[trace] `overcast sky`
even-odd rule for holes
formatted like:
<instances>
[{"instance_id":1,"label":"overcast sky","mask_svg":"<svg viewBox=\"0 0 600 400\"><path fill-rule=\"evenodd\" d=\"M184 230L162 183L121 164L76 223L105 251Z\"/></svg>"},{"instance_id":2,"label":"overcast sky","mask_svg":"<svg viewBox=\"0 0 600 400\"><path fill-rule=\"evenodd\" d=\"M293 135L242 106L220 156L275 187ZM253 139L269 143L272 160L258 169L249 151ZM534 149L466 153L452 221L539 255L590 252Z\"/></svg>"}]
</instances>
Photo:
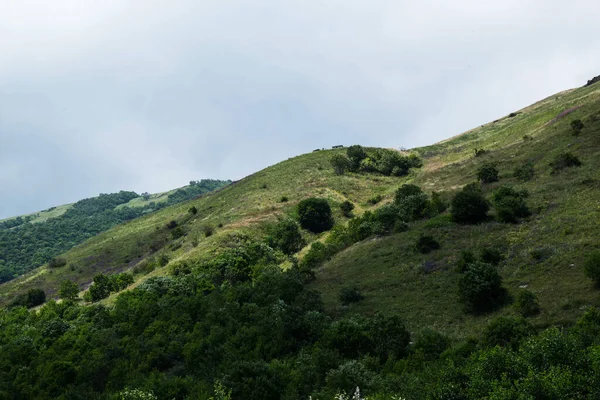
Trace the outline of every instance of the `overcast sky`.
<instances>
[{"instance_id":1,"label":"overcast sky","mask_svg":"<svg viewBox=\"0 0 600 400\"><path fill-rule=\"evenodd\" d=\"M360 144L387 147L412 147L433 143L499 117L561 90L579 86L600 72L600 33L598 0L493 0L416 1L388 0L161 0L0 0L0 219L117 190L164 191L201 178L237 179L294 155L337 144Z\"/></svg>"}]
</instances>

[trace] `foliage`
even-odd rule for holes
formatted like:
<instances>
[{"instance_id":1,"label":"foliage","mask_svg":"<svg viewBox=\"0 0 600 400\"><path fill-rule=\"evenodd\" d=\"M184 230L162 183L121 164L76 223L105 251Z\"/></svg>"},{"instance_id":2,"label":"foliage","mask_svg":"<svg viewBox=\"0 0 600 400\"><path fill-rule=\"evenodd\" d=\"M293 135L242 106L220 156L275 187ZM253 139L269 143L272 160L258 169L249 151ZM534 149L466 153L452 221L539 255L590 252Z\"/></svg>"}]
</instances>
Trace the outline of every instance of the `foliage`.
<instances>
[{"instance_id":1,"label":"foliage","mask_svg":"<svg viewBox=\"0 0 600 400\"><path fill-rule=\"evenodd\" d=\"M451 205L452 206L451 211L452 217L455 222L470 224L480 222L486 219L489 208L489 203L485 198L481 189L476 183L467 185L453 197Z\"/></svg>"},{"instance_id":2,"label":"foliage","mask_svg":"<svg viewBox=\"0 0 600 400\"><path fill-rule=\"evenodd\" d=\"M339 175L343 175L347 171L354 170L353 164L349 158L342 154L336 153L330 158L330 162L334 170L335 174Z\"/></svg>"},{"instance_id":3,"label":"foliage","mask_svg":"<svg viewBox=\"0 0 600 400\"><path fill-rule=\"evenodd\" d=\"M63 257L56 257L49 261L48 266L48 267L53 268L58 268L66 265L67 264L67 260Z\"/></svg>"},{"instance_id":4,"label":"foliage","mask_svg":"<svg viewBox=\"0 0 600 400\"><path fill-rule=\"evenodd\" d=\"M491 163L486 163L478 168L477 172L477 176L480 182L484 184L495 182L499 180L499 173L497 168L495 164Z\"/></svg>"},{"instance_id":5,"label":"foliage","mask_svg":"<svg viewBox=\"0 0 600 400\"><path fill-rule=\"evenodd\" d=\"M513 317L498 317L490 322L490 323L486 328L483 337L482 343L488 347L500 346L505 347L509 347L516 350L520 344L524 339L533 334L533 328L525 319Z\"/></svg>"},{"instance_id":6,"label":"foliage","mask_svg":"<svg viewBox=\"0 0 600 400\"><path fill-rule=\"evenodd\" d=\"M353 203L347 200L340 204L340 209L345 217L350 218L352 217L352 211L353 211L355 207Z\"/></svg>"},{"instance_id":7,"label":"foliage","mask_svg":"<svg viewBox=\"0 0 600 400\"><path fill-rule=\"evenodd\" d=\"M515 308L521 315L525 317L529 317L534 316L540 313L540 306L537 297L533 292L529 290L524 289L519 291L514 304Z\"/></svg>"},{"instance_id":8,"label":"foliage","mask_svg":"<svg viewBox=\"0 0 600 400\"><path fill-rule=\"evenodd\" d=\"M465 250L461 251L460 255L456 263L456 270L461 273L466 271L470 265L476 261L476 257L475 256L471 251L470 251Z\"/></svg>"},{"instance_id":9,"label":"foliage","mask_svg":"<svg viewBox=\"0 0 600 400\"><path fill-rule=\"evenodd\" d=\"M267 242L271 247L279 249L284 253L290 255L295 253L301 249L305 244L305 242L300 231L298 223L293 220L287 218L281 220L269 230L269 235L267 239Z\"/></svg>"},{"instance_id":10,"label":"foliage","mask_svg":"<svg viewBox=\"0 0 600 400\"><path fill-rule=\"evenodd\" d=\"M357 172L359 168L362 161L367 158L367 153L362 146L358 145L352 145L347 148L346 152L347 158L350 162L351 170Z\"/></svg>"},{"instance_id":11,"label":"foliage","mask_svg":"<svg viewBox=\"0 0 600 400\"><path fill-rule=\"evenodd\" d=\"M368 203L373 205L377 204L383 200L383 196L381 195L374 195L376 196L372 196L368 201Z\"/></svg>"},{"instance_id":12,"label":"foliage","mask_svg":"<svg viewBox=\"0 0 600 400\"><path fill-rule=\"evenodd\" d=\"M476 312L487 311L501 305L504 299L505 292L502 286L502 280L495 267L492 265L481 262L475 262L470 264L465 272L461 275L458 286L460 298L467 310Z\"/></svg>"},{"instance_id":13,"label":"foliage","mask_svg":"<svg viewBox=\"0 0 600 400\"><path fill-rule=\"evenodd\" d=\"M123 205L140 196L133 192L123 191L111 194L101 194L97 197L80 200L74 204L62 215L39 222L31 222L31 217L17 218L0 224L0 261L0 281L11 279L48 262L51 268L62 266L63 258L57 256L90 238L119 224L180 202L192 199L230 183L230 181L202 180L193 185L180 189L169 195L167 201L160 203L153 202L139 207L128 207Z\"/></svg>"},{"instance_id":14,"label":"foliage","mask_svg":"<svg viewBox=\"0 0 600 400\"><path fill-rule=\"evenodd\" d=\"M497 266L504 260L504 257L500 251L496 248L484 247L480 253L480 259L482 262Z\"/></svg>"},{"instance_id":15,"label":"foliage","mask_svg":"<svg viewBox=\"0 0 600 400\"><path fill-rule=\"evenodd\" d=\"M589 278L598 286L600 286L600 252L595 252L588 255L586 260L584 266L585 275Z\"/></svg>"},{"instance_id":16,"label":"foliage","mask_svg":"<svg viewBox=\"0 0 600 400\"><path fill-rule=\"evenodd\" d=\"M422 254L427 254L431 252L440 248L440 244L432 237L427 235L421 235L417 241L415 246L418 252Z\"/></svg>"},{"instance_id":17,"label":"foliage","mask_svg":"<svg viewBox=\"0 0 600 400\"><path fill-rule=\"evenodd\" d=\"M356 287L344 287L340 292L339 299L340 297L340 302L344 305L348 305L352 303L358 302L364 299L362 295Z\"/></svg>"},{"instance_id":18,"label":"foliage","mask_svg":"<svg viewBox=\"0 0 600 400\"><path fill-rule=\"evenodd\" d=\"M42 304L46 301L46 296L45 292L41 289L34 288L29 290L25 293L18 296L11 302L10 307L14 307L23 306L29 308L35 307Z\"/></svg>"},{"instance_id":19,"label":"foliage","mask_svg":"<svg viewBox=\"0 0 600 400\"><path fill-rule=\"evenodd\" d=\"M529 197L529 193L525 190L518 191L511 186L505 185L498 189L493 196L493 203L495 208L496 216L499 222L517 223L519 218L523 218L531 215L531 213L525 202L525 198Z\"/></svg>"},{"instance_id":20,"label":"foliage","mask_svg":"<svg viewBox=\"0 0 600 400\"><path fill-rule=\"evenodd\" d=\"M414 345L415 350L423 355L426 360L435 360L450 346L450 342L449 338L442 334L431 329L425 329L420 332Z\"/></svg>"},{"instance_id":21,"label":"foliage","mask_svg":"<svg viewBox=\"0 0 600 400\"><path fill-rule=\"evenodd\" d=\"M60 286L59 293L60 298L66 300L73 300L77 298L79 291L78 285L73 282L69 280L64 280L61 284Z\"/></svg>"},{"instance_id":22,"label":"foliage","mask_svg":"<svg viewBox=\"0 0 600 400\"><path fill-rule=\"evenodd\" d=\"M573 135L578 136L581 132L584 127L584 123L579 119L574 119L576 120L571 121L570 125L572 129L573 133Z\"/></svg>"},{"instance_id":23,"label":"foliage","mask_svg":"<svg viewBox=\"0 0 600 400\"><path fill-rule=\"evenodd\" d=\"M334 224L331 209L327 200L319 198L308 198L299 202L297 206L297 211L299 222L302 227L303 228L315 233L319 233L331 229Z\"/></svg>"},{"instance_id":24,"label":"foliage","mask_svg":"<svg viewBox=\"0 0 600 400\"><path fill-rule=\"evenodd\" d=\"M571 167L581 167L582 163L577 156L569 152L563 152L556 155L553 160L549 165L551 168L551 174L556 174L565 169Z\"/></svg>"},{"instance_id":25,"label":"foliage","mask_svg":"<svg viewBox=\"0 0 600 400\"><path fill-rule=\"evenodd\" d=\"M516 178L521 181L528 181L533 179L535 175L535 171L534 168L533 163L529 162L527 162L514 169L513 176Z\"/></svg>"}]
</instances>

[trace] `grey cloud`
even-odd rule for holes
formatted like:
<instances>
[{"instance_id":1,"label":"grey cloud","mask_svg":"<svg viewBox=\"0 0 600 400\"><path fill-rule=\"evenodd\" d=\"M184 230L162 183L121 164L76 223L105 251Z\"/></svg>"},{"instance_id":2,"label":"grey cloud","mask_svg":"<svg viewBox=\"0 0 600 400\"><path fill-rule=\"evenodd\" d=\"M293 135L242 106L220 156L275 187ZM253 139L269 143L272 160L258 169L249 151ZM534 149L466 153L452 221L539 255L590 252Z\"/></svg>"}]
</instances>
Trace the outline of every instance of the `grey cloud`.
<instances>
[{"instance_id":1,"label":"grey cloud","mask_svg":"<svg viewBox=\"0 0 600 400\"><path fill-rule=\"evenodd\" d=\"M600 69L600 37L595 19L596 1L507 0L503 2L475 1L318 1L296 2L239 0L228 2L107 0L103 2L72 0L5 2L0 13L0 188L0 217L29 212L103 192L119 190L156 191L169 189L203 177L236 179L296 154L339 143L410 147L432 143L471 128L564 89L580 85Z\"/></svg>"}]
</instances>

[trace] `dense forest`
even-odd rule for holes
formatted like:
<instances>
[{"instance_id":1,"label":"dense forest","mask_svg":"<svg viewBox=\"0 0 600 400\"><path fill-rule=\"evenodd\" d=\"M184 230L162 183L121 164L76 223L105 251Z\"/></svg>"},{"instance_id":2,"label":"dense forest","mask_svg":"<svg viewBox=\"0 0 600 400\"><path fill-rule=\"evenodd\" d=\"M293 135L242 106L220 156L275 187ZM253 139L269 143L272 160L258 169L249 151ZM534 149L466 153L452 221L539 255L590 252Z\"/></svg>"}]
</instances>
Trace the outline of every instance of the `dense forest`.
<instances>
[{"instance_id":1,"label":"dense forest","mask_svg":"<svg viewBox=\"0 0 600 400\"><path fill-rule=\"evenodd\" d=\"M501 317L492 321L481 336L458 342L430 329L410 333L399 316L382 312L369 317L351 316L333 320L325 314L319 292L308 290L306 285L312 278L311 269L301 263L284 272L278 265L284 254L265 244L240 235L230 237L230 247L210 262L174 265L171 276L151 278L134 290L121 294L111 309L101 305L81 306L69 300L58 303L50 301L37 312L18 307L0 311L0 398L123 399L309 399L350 398L357 388L367 399L597 399L600 394L600 311L591 307L571 329L550 328L537 332L523 316Z\"/></svg>"},{"instance_id":2,"label":"dense forest","mask_svg":"<svg viewBox=\"0 0 600 400\"><path fill-rule=\"evenodd\" d=\"M174 204L191 199L224 186L231 182L207 179L199 181L192 181L190 185L170 193L166 202L151 202L141 207L116 207L141 196L134 192L123 191L111 194L101 194L97 197L80 200L60 216L41 222L30 222L31 218L18 218L3 222L0 226L0 283L8 281L49 261L53 258L88 239L121 223Z\"/></svg>"}]
</instances>

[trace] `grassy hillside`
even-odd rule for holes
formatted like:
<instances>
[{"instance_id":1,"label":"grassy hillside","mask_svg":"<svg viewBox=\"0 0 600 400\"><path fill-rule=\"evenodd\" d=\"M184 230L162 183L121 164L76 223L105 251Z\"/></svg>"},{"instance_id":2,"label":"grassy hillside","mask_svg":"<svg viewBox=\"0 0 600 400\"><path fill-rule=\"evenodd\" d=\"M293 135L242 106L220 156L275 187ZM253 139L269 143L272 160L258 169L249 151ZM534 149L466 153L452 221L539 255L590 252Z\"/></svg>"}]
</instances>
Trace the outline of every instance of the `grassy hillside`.
<instances>
[{"instance_id":1,"label":"grassy hillside","mask_svg":"<svg viewBox=\"0 0 600 400\"><path fill-rule=\"evenodd\" d=\"M432 219L412 223L408 232L365 240L340 253L318 270L313 288L321 291L328 311L334 315L392 310L400 312L412 330L430 326L458 337L469 335L497 314L466 316L458 301L456 289L458 275L453 268L460 249L477 251L486 246L500 249L507 258L500 271L511 295L524 285L538 294L543 311L535 320L540 325L573 321L582 306L597 302L597 293L583 274L581 263L586 251L596 247L599 184L596 172L598 167L600 87L591 86L560 93L498 120L437 144L412 150L423 156L424 166L401 178L364 174L335 175L329 163L330 156L345 149L320 151L292 158L254 174L214 194L167 208L116 227L91 239L64 254L68 262L65 268L51 269L45 266L0 287L1 301L5 304L16 295L34 287L41 287L52 297L63 279L71 279L84 289L98 272L136 271L136 285L149 277L168 274L172 265L178 261L210 259L226 245L232 234L245 233L255 236L264 235L266 226L284 215L293 215L297 201L312 196L328 198L333 207L336 221L343 224L346 220L336 206L346 199L357 204L356 215L390 201L396 188L407 181L419 185L427 192L439 191L448 199L457 188L474 181L477 168L487 162L497 163L501 176L501 182L484 187L488 195L501 184L512 183L530 191L529 205L535 214L522 223L513 225L494 222L468 226L452 223L447 212ZM552 176L548 164L557 153L567 150L577 154L584 165ZM442 249L426 256L414 252L414 243L421 233L431 234L441 242ZM357 286L366 299L349 307L340 306L339 291L346 286ZM533 161L536 178L526 183L517 182L511 175L516 165ZM571 134L570 120L581 118L586 126L578 138ZM166 224L176 220L182 236L177 238ZM383 202L375 206L367 201L377 195L383 196ZM474 157L474 149L486 149L484 156ZM309 242L323 238L304 232ZM557 119L562 112L575 108L572 113ZM157 268L158 258L169 264ZM187 211L192 207L199 211L194 215ZM496 313L510 313L510 307ZM215 232L210 237L205 234L207 230Z\"/></svg>"},{"instance_id":2,"label":"grassy hillside","mask_svg":"<svg viewBox=\"0 0 600 400\"><path fill-rule=\"evenodd\" d=\"M500 269L507 288L513 296L526 286L539 297L542 313L533 320L538 325L572 323L587 305L598 304L598 292L584 275L583 262L585 255L600 247L598 218L600 214L600 86L592 86L557 94L519 111L516 116L503 118L443 142L416 150L425 158L425 167L411 181L427 190L451 192L476 179L477 168L484 163L496 162L502 178L499 182L483 186L488 195L501 185L509 183L529 191L528 203L535 214L520 224L505 224L491 221L480 225L456 225L445 215L415 223L408 232L381 238L374 238L355 245L338 255L318 271L314 288L322 292L328 309L337 315L348 313L372 313L378 310L394 310L400 312L412 329L429 326L457 337L473 334L498 314L511 314L510 308L482 316L465 316L458 300L455 263L461 249L476 252L485 247L499 248L507 259ZM567 150L577 155L583 163L583 167L567 169L553 176L549 164L555 155ZM366 299L347 308L339 305L338 293L345 286L357 286ZM416 240L421 233L435 237L441 244L441 250L423 256L414 250ZM512 176L514 168L527 162L534 163L535 179L522 183ZM570 122L575 119L582 119L586 127L578 137L573 136ZM581 108L557 120L558 114L577 107ZM474 158L474 149L485 149L488 153Z\"/></svg>"},{"instance_id":3,"label":"grassy hillside","mask_svg":"<svg viewBox=\"0 0 600 400\"><path fill-rule=\"evenodd\" d=\"M0 286L3 305L19 295L21 305L41 304L45 293L55 298L59 285L68 279L78 284L61 288L62 302L50 301L32 312L12 305L0 311L0 398L80 398L257 399L340 399L360 388L360 398L373 399L597 399L600 392L600 307L599 290L584 273L583 262L595 251L600 271L599 215L600 211L600 87L592 85L552 97L486 125L437 144L413 150L423 158L402 158L394 151L358 148L320 151L289 159L208 195L165 208L117 226L65 252L65 266L45 266ZM502 209L493 209L476 224L457 224L457 207L440 207L461 192L469 197L466 206L494 204L507 183L518 189L508 206L522 209L523 198L530 210L511 223L502 222ZM301 219L300 201L312 196L327 199L337 225L320 235L303 231L282 216ZM567 150L580 159L581 166L552 171L550 163ZM479 168L495 164L500 180L473 187ZM485 289L467 311L457 288ZM486 248L496 261L458 263L469 250L479 257ZM272 226L293 242L288 254L301 248L300 233L307 245L288 258ZM516 306L523 292L538 299L541 310ZM440 244L424 255L415 245L425 236ZM83 305L76 293L94 281L84 297L101 304ZM513 171L528 164L529 180L517 180ZM373 170L401 173L411 164L410 174L399 177L377 175ZM340 205L347 200L355 204L354 216L342 213ZM335 175L330 161L334 155L338 172L350 168L363 172ZM575 134L570 122L582 120L585 127ZM318 199L313 209L328 206ZM316 223L331 220L327 214Z\"/></svg>"}]
</instances>

